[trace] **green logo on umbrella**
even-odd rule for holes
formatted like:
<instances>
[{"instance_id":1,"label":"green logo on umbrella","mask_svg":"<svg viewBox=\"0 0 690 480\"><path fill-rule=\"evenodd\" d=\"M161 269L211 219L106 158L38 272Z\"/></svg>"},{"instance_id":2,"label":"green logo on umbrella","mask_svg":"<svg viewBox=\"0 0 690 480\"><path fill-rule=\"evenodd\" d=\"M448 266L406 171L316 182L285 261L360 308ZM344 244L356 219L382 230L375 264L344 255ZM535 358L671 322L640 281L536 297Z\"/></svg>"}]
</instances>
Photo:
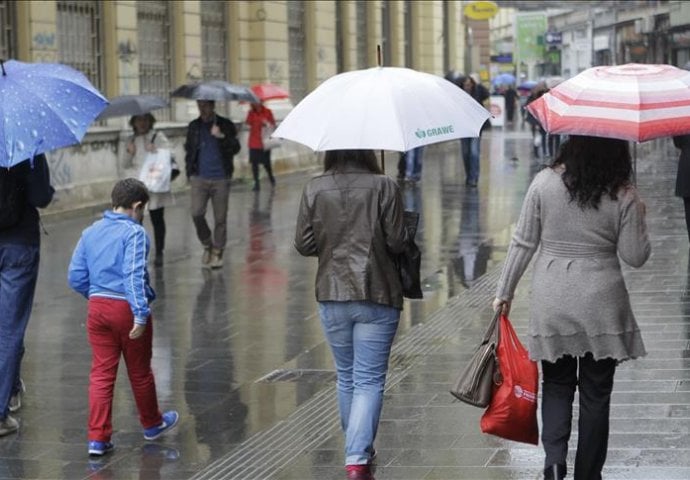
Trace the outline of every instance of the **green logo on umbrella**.
<instances>
[{"instance_id":1,"label":"green logo on umbrella","mask_svg":"<svg viewBox=\"0 0 690 480\"><path fill-rule=\"evenodd\" d=\"M447 126L435 127L424 130L418 128L415 133L416 136L421 139L427 137L432 137L436 136L449 134L454 133L454 129L453 125L445 125Z\"/></svg>"}]
</instances>

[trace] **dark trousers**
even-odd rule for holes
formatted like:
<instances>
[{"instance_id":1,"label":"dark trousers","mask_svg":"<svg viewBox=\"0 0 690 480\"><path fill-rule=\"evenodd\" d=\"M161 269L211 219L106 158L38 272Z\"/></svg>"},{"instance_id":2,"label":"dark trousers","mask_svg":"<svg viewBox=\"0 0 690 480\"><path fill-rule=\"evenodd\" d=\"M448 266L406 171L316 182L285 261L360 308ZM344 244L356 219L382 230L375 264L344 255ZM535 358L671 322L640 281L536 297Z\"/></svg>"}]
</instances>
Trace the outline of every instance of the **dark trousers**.
<instances>
[{"instance_id":1,"label":"dark trousers","mask_svg":"<svg viewBox=\"0 0 690 480\"><path fill-rule=\"evenodd\" d=\"M574 480L600 480L602 469L606 459L608 446L610 399L613 386L613 379L617 362L611 358L595 361L589 352L583 357L564 356L554 363L542 361L543 379L542 428L542 442L546 454L545 468L558 464L565 465L572 423L572 407L576 386L578 386L580 410L578 425L578 441L574 473Z\"/></svg>"},{"instance_id":2,"label":"dark trousers","mask_svg":"<svg viewBox=\"0 0 690 480\"><path fill-rule=\"evenodd\" d=\"M275 184L275 180L272 172L271 159L271 150L255 149L250 149L249 158L251 165L253 177L256 186L258 186L259 180L259 166L263 165L271 183L271 184Z\"/></svg>"},{"instance_id":3,"label":"dark trousers","mask_svg":"<svg viewBox=\"0 0 690 480\"><path fill-rule=\"evenodd\" d=\"M190 195L192 220L194 224L199 241L207 248L213 247L220 250L224 250L227 240L227 217L230 183L230 179L207 179L196 176L191 176L190 181L191 186ZM209 199L213 207L214 226L212 232L205 218Z\"/></svg>"},{"instance_id":4,"label":"dark trousers","mask_svg":"<svg viewBox=\"0 0 690 480\"><path fill-rule=\"evenodd\" d=\"M165 242L166 228L164 217L164 208L158 208L160 209L150 210L149 212L154 234L155 251L157 255L163 252L165 246Z\"/></svg>"},{"instance_id":5,"label":"dark trousers","mask_svg":"<svg viewBox=\"0 0 690 480\"><path fill-rule=\"evenodd\" d=\"M685 214L686 229L687 229L689 241L690 239L690 197L683 197Z\"/></svg>"}]
</instances>

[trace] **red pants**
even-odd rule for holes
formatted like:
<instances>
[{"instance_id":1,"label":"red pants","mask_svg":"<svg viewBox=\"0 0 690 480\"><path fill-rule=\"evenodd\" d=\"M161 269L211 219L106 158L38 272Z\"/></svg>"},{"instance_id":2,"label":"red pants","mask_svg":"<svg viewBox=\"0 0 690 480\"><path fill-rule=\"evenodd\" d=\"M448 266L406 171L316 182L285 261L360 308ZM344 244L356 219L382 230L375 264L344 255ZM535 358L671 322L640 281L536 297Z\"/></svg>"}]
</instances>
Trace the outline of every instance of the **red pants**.
<instances>
[{"instance_id":1,"label":"red pants","mask_svg":"<svg viewBox=\"0 0 690 480\"><path fill-rule=\"evenodd\" d=\"M133 316L128 301L96 297L89 299L87 323L88 340L92 349L92 362L89 389L88 441L110 441L112 433L112 411L113 393L121 353L124 358L141 423L144 428L150 428L160 424L162 420L158 405L154 376L151 368L152 346L152 318L149 316L148 325L143 335L135 340L131 340L128 335L133 326Z\"/></svg>"}]
</instances>

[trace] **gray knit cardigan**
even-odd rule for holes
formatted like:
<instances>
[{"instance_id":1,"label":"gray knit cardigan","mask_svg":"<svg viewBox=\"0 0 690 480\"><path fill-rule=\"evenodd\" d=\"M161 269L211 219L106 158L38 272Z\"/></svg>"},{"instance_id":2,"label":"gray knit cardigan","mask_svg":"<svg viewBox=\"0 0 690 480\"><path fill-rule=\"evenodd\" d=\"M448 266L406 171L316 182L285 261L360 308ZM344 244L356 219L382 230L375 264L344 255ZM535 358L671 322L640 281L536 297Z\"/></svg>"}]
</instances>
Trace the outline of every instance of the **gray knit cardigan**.
<instances>
[{"instance_id":1,"label":"gray knit cardigan","mask_svg":"<svg viewBox=\"0 0 690 480\"><path fill-rule=\"evenodd\" d=\"M635 268L642 266L650 256L651 249L646 227L644 207L632 185L619 191L615 201L605 194L598 209L582 209L572 200L562 180L563 166L545 169L536 175L525 197L520 217L510 245L497 289L497 298L510 300L534 253L538 251L533 268L528 345L531 359L553 362L564 355L581 356L590 351L595 359L612 358L620 361L645 355L646 351L632 311L619 260Z\"/></svg>"}]
</instances>

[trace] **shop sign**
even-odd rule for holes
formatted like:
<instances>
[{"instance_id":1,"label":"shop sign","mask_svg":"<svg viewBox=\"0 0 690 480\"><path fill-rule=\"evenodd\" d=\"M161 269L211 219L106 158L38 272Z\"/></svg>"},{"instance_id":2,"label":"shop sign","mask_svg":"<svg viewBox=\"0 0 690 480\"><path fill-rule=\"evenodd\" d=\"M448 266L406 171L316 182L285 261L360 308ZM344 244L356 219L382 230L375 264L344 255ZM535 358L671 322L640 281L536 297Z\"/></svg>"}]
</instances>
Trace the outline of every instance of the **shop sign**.
<instances>
[{"instance_id":1,"label":"shop sign","mask_svg":"<svg viewBox=\"0 0 690 480\"><path fill-rule=\"evenodd\" d=\"M474 20L487 20L494 17L498 11L498 6L492 1L481 0L472 2L466 5L464 9L464 15L468 18Z\"/></svg>"}]
</instances>

